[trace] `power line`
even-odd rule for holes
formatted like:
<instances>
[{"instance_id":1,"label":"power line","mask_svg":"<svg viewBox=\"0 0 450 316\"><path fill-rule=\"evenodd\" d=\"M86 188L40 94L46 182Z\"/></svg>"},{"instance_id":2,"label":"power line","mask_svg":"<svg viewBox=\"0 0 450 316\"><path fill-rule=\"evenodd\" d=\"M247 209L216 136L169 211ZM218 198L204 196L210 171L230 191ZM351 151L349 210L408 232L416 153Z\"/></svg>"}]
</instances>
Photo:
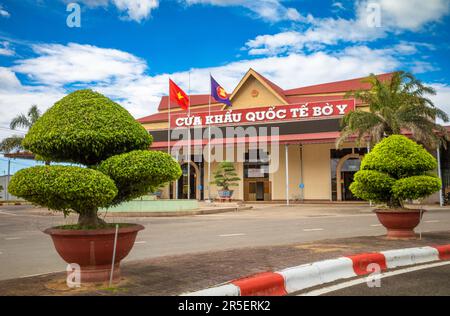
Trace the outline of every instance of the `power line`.
<instances>
[{"instance_id":1,"label":"power line","mask_svg":"<svg viewBox=\"0 0 450 316\"><path fill-rule=\"evenodd\" d=\"M0 126L0 130L8 131L10 132L21 133L25 134L29 132L26 131L13 129Z\"/></svg>"}]
</instances>

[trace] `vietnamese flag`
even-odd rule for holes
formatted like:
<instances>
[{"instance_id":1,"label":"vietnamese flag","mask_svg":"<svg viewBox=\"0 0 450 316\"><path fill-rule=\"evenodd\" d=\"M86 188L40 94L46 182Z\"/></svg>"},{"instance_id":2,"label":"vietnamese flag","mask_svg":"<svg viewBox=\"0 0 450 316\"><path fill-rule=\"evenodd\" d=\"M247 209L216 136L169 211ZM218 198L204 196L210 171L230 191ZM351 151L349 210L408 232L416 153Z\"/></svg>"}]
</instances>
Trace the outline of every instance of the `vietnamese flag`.
<instances>
[{"instance_id":1,"label":"vietnamese flag","mask_svg":"<svg viewBox=\"0 0 450 316\"><path fill-rule=\"evenodd\" d=\"M177 85L170 79L169 80L169 95L170 101L175 103L180 106L183 110L188 110L189 106L189 98L185 92Z\"/></svg>"}]
</instances>

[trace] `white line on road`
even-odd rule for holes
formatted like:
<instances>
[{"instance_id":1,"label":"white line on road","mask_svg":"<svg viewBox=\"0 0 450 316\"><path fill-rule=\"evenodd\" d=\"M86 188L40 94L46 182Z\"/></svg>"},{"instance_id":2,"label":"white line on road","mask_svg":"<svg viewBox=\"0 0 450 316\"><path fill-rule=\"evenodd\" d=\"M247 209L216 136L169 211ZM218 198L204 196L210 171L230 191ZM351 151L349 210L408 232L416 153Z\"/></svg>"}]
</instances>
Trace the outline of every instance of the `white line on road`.
<instances>
[{"instance_id":1,"label":"white line on road","mask_svg":"<svg viewBox=\"0 0 450 316\"><path fill-rule=\"evenodd\" d=\"M0 211L0 215L4 215L15 216L20 216L18 214L10 213L11 212Z\"/></svg>"},{"instance_id":2,"label":"white line on road","mask_svg":"<svg viewBox=\"0 0 450 316\"><path fill-rule=\"evenodd\" d=\"M438 220L429 220L425 221L425 223L436 223L441 221Z\"/></svg>"},{"instance_id":3,"label":"white line on road","mask_svg":"<svg viewBox=\"0 0 450 316\"><path fill-rule=\"evenodd\" d=\"M309 229L303 229L303 231L307 232L318 231L322 231L325 229L321 228L313 228Z\"/></svg>"},{"instance_id":4,"label":"white line on road","mask_svg":"<svg viewBox=\"0 0 450 316\"><path fill-rule=\"evenodd\" d=\"M230 237L238 236L242 236L246 235L243 233L236 233L234 234L223 234L218 236L221 237Z\"/></svg>"},{"instance_id":5,"label":"white line on road","mask_svg":"<svg viewBox=\"0 0 450 316\"><path fill-rule=\"evenodd\" d=\"M135 244L144 244L147 242L145 241L136 241Z\"/></svg>"},{"instance_id":6,"label":"white line on road","mask_svg":"<svg viewBox=\"0 0 450 316\"><path fill-rule=\"evenodd\" d=\"M22 239L22 237L6 237L5 240L15 240Z\"/></svg>"},{"instance_id":7,"label":"white line on road","mask_svg":"<svg viewBox=\"0 0 450 316\"><path fill-rule=\"evenodd\" d=\"M381 224L373 224L369 226L373 227L379 227L383 225Z\"/></svg>"},{"instance_id":8,"label":"white line on road","mask_svg":"<svg viewBox=\"0 0 450 316\"><path fill-rule=\"evenodd\" d=\"M55 273L59 273L63 271L55 271L53 272L39 273L35 274L25 275L18 277L21 278L25 278L39 276L47 275Z\"/></svg>"},{"instance_id":9,"label":"white line on road","mask_svg":"<svg viewBox=\"0 0 450 316\"><path fill-rule=\"evenodd\" d=\"M355 280L349 281L334 285L315 290L298 295L299 296L317 296L325 294L336 291L353 286L361 284L366 283L368 279L367 277L363 277ZM442 266L450 264L450 262L438 262L434 263L416 266L383 273L379 276L380 280L382 278L403 274L420 270Z\"/></svg>"}]
</instances>

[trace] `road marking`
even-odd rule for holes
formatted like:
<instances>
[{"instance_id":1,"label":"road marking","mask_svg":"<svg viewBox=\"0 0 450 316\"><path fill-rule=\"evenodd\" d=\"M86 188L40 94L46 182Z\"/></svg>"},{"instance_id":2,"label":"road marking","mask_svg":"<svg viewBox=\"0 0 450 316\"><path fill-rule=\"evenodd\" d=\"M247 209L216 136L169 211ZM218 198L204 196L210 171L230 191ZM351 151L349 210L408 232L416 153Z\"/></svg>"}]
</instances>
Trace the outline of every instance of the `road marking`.
<instances>
[{"instance_id":1,"label":"road marking","mask_svg":"<svg viewBox=\"0 0 450 316\"><path fill-rule=\"evenodd\" d=\"M367 277L363 277L355 280L349 281L334 285L315 290L298 295L299 296L317 296L321 295L340 290L346 288L365 283L367 282ZM438 262L434 263L416 266L397 270L380 274L379 278L382 278L394 276L407 273L421 270L431 268L442 266L450 264L450 262Z\"/></svg>"},{"instance_id":2,"label":"road marking","mask_svg":"<svg viewBox=\"0 0 450 316\"><path fill-rule=\"evenodd\" d=\"M369 226L373 227L379 227L383 225L381 224L373 224Z\"/></svg>"},{"instance_id":3,"label":"road marking","mask_svg":"<svg viewBox=\"0 0 450 316\"><path fill-rule=\"evenodd\" d=\"M321 228L313 228L309 229L303 229L303 231L307 232L318 231L322 231L325 229Z\"/></svg>"},{"instance_id":4,"label":"road marking","mask_svg":"<svg viewBox=\"0 0 450 316\"><path fill-rule=\"evenodd\" d=\"M136 241L135 244L144 244L147 242L145 241Z\"/></svg>"},{"instance_id":5,"label":"road marking","mask_svg":"<svg viewBox=\"0 0 450 316\"><path fill-rule=\"evenodd\" d=\"M0 211L0 214L4 215L15 216L20 216L18 214L10 213L11 212Z\"/></svg>"},{"instance_id":6,"label":"road marking","mask_svg":"<svg viewBox=\"0 0 450 316\"><path fill-rule=\"evenodd\" d=\"M6 237L5 240L15 240L22 239L22 237Z\"/></svg>"},{"instance_id":7,"label":"road marking","mask_svg":"<svg viewBox=\"0 0 450 316\"><path fill-rule=\"evenodd\" d=\"M441 221L438 220L429 220L425 221L425 223L436 223Z\"/></svg>"},{"instance_id":8,"label":"road marking","mask_svg":"<svg viewBox=\"0 0 450 316\"><path fill-rule=\"evenodd\" d=\"M234 234L223 234L218 236L221 237L230 237L239 236L243 236L247 234L241 233L236 233Z\"/></svg>"},{"instance_id":9,"label":"road marking","mask_svg":"<svg viewBox=\"0 0 450 316\"><path fill-rule=\"evenodd\" d=\"M39 276L47 275L57 273L63 272L61 271L55 271L53 272L39 273L35 274L25 275L18 277L21 278L25 278Z\"/></svg>"}]
</instances>

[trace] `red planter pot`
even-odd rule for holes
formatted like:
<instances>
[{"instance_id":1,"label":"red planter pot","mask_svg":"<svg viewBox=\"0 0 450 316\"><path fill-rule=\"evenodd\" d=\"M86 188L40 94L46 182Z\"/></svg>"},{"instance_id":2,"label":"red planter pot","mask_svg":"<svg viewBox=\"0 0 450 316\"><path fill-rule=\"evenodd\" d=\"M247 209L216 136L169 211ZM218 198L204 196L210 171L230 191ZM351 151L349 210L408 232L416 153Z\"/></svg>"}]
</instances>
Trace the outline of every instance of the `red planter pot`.
<instances>
[{"instance_id":1,"label":"red planter pot","mask_svg":"<svg viewBox=\"0 0 450 316\"><path fill-rule=\"evenodd\" d=\"M92 230L69 230L53 228L49 228L43 232L50 235L52 239L57 252L67 263L75 263L79 265L81 269L81 283L102 282L109 281L111 272L113 251L114 246L115 228L111 228ZM126 227L119 228L118 233L113 278L116 282L120 277L120 261L127 256L134 244L138 232L145 228L141 225L136 224Z\"/></svg>"},{"instance_id":2,"label":"red planter pot","mask_svg":"<svg viewBox=\"0 0 450 316\"><path fill-rule=\"evenodd\" d=\"M421 217L425 211L421 210L407 209L409 210L402 210L398 211L392 210L374 210L380 222L387 230L387 237L396 239L401 238L414 238L416 237L414 229L421 221Z\"/></svg>"}]
</instances>

